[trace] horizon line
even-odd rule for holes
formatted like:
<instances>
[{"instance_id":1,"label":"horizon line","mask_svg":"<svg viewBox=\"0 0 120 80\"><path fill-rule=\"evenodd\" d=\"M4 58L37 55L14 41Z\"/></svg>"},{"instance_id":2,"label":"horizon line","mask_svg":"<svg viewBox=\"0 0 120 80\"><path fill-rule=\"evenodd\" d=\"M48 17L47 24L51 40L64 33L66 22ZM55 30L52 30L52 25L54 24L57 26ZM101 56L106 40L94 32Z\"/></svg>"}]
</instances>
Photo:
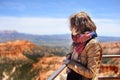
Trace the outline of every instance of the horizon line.
<instances>
[{"instance_id":1,"label":"horizon line","mask_svg":"<svg viewBox=\"0 0 120 80\"><path fill-rule=\"evenodd\" d=\"M62 33L56 34L58 33L54 34L36 34L32 33L22 32L15 30L0 30L0 33L16 33L25 34L32 35L36 35L40 36L39 35L41 36L45 35L43 36L47 36L60 35L69 35L67 34L71 35L71 33ZM103 37L120 37L120 36L115 36L103 35L98 35L99 38L100 36Z\"/></svg>"}]
</instances>

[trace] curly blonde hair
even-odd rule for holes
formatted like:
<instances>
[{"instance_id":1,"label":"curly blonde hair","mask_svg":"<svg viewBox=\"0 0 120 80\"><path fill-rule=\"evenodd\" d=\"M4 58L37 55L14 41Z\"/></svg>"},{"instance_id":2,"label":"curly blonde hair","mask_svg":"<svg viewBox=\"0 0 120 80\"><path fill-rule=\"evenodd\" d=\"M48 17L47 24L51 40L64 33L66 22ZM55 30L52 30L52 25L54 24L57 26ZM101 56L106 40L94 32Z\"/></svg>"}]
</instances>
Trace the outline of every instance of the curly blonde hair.
<instances>
[{"instance_id":1,"label":"curly blonde hair","mask_svg":"<svg viewBox=\"0 0 120 80\"><path fill-rule=\"evenodd\" d=\"M83 12L78 12L80 13L75 14L70 17L70 26L71 32L74 28L75 29L77 33L83 33L87 31L95 31L96 30L96 26L93 21L92 21L90 17L87 13Z\"/></svg>"}]
</instances>

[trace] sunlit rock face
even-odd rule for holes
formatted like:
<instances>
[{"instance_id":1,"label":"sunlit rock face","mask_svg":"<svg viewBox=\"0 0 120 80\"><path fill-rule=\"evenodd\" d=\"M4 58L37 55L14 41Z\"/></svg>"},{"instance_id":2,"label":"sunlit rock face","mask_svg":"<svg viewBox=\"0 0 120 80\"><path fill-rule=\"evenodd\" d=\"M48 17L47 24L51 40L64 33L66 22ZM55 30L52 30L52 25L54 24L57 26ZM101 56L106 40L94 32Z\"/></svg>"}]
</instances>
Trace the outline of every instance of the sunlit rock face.
<instances>
[{"instance_id":1,"label":"sunlit rock face","mask_svg":"<svg viewBox=\"0 0 120 80\"><path fill-rule=\"evenodd\" d=\"M106 64L102 64L100 67L99 73L99 77L113 77L120 76L119 67L115 65Z\"/></svg>"},{"instance_id":2,"label":"sunlit rock face","mask_svg":"<svg viewBox=\"0 0 120 80\"><path fill-rule=\"evenodd\" d=\"M10 41L5 43L0 43L0 75L3 75L1 76L0 76L0 80L17 80L21 78L23 80L24 80L27 79L25 80L32 78L30 79L34 78L33 79L36 77L32 74L34 73L35 75L36 70L34 70L36 69L32 70L32 65L33 61L29 59L22 53L27 52L31 52L31 50L35 45L28 41L24 40L18 40L14 41ZM29 76L31 73L31 77Z\"/></svg>"},{"instance_id":3,"label":"sunlit rock face","mask_svg":"<svg viewBox=\"0 0 120 80\"><path fill-rule=\"evenodd\" d=\"M11 59L16 59L14 58L18 59L21 58L25 58L25 55L24 57L23 52L27 51L31 51L31 50L35 45L28 41L24 40L17 40L15 41L11 41L4 43L0 43L0 57L7 57Z\"/></svg>"},{"instance_id":4,"label":"sunlit rock face","mask_svg":"<svg viewBox=\"0 0 120 80\"><path fill-rule=\"evenodd\" d=\"M101 45L103 49L103 54L120 54L120 42L104 42L102 43L101 44Z\"/></svg>"},{"instance_id":5,"label":"sunlit rock face","mask_svg":"<svg viewBox=\"0 0 120 80\"><path fill-rule=\"evenodd\" d=\"M57 48L51 48L42 46L38 46L28 41L24 40L14 40L16 41L11 41L4 43L0 43L0 76L0 80L20 80L18 79L25 80L46 80L48 77L49 76L62 65L62 62L65 57L56 56L55 54L60 53L64 50L63 49Z\"/></svg>"}]
</instances>

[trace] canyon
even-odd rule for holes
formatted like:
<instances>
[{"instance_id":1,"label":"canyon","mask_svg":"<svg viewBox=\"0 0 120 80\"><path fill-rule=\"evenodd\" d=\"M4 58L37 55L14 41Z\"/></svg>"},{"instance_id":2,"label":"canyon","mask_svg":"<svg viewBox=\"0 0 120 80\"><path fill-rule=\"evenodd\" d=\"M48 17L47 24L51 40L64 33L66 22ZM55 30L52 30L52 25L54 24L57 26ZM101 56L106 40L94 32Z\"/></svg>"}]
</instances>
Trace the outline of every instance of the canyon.
<instances>
[{"instance_id":1,"label":"canyon","mask_svg":"<svg viewBox=\"0 0 120 80\"><path fill-rule=\"evenodd\" d=\"M65 49L59 47L57 48L52 47L39 46L29 41L25 40L15 40L13 41L9 41L4 43L0 43L0 76L0 80L4 80L11 79L15 80L21 78L19 79L26 80L45 80L56 70L61 66L64 59L65 59L65 55L68 51L65 47ZM115 58L111 59L103 59L103 61L99 72L99 76L120 76L120 72L119 63L120 65L119 59ZM103 53L104 55L113 54L120 54L120 42L102 42L100 43L103 49ZM65 77L65 69L58 77L60 78ZM64 55L62 54L60 53L64 53Z\"/></svg>"}]
</instances>

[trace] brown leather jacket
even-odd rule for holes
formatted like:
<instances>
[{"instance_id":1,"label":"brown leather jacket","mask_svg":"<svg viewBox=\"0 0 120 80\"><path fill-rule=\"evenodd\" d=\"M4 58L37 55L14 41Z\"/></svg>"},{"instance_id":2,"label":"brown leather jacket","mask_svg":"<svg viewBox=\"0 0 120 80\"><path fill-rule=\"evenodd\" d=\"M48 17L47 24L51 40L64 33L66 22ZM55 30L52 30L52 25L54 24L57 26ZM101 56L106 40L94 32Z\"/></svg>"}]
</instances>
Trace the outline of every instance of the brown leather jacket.
<instances>
[{"instance_id":1,"label":"brown leather jacket","mask_svg":"<svg viewBox=\"0 0 120 80\"><path fill-rule=\"evenodd\" d=\"M102 55L102 49L99 43L96 39L91 39L86 45L84 49L81 54L81 55L78 56L78 61L77 61L73 59L72 59L68 65L67 66L74 71L79 74L83 76L82 79L83 80L94 80L94 78L96 75L99 69L101 61ZM72 49L74 50L74 45Z\"/></svg>"}]
</instances>

